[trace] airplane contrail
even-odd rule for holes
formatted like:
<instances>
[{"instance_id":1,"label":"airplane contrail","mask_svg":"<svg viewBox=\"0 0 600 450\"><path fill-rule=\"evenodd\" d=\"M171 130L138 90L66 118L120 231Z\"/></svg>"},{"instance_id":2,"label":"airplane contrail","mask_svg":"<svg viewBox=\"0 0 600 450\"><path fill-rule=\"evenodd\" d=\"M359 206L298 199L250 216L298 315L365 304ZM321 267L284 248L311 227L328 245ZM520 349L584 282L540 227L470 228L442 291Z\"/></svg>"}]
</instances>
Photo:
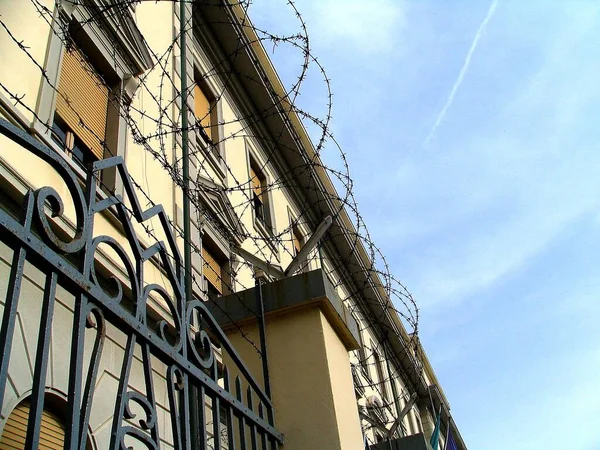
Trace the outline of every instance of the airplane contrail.
<instances>
[{"instance_id":1,"label":"airplane contrail","mask_svg":"<svg viewBox=\"0 0 600 450\"><path fill-rule=\"evenodd\" d=\"M499 0L493 0L490 6L486 16L480 25L470 47L458 77L453 86L449 96L435 123L423 144L423 147L427 147L434 134L444 118L446 113L453 101L457 91L460 86L467 71L473 54L478 44L480 38L488 23L494 14L498 1Z\"/></svg>"}]
</instances>

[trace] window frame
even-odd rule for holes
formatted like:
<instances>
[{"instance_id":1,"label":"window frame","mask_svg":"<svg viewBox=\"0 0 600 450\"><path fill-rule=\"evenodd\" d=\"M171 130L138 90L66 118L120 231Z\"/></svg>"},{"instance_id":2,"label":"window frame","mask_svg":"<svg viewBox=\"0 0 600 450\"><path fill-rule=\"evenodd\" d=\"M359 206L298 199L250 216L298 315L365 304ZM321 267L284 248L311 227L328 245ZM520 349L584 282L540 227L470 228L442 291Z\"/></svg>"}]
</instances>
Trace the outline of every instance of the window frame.
<instances>
[{"instance_id":1,"label":"window frame","mask_svg":"<svg viewBox=\"0 0 600 450\"><path fill-rule=\"evenodd\" d=\"M66 414L68 409L66 396L61 392L55 389L50 388L46 388L43 397L43 412L49 413L61 422L65 429L65 436L67 432L66 427ZM30 405L32 400L31 392L28 392L13 401L12 403L12 407L7 408L7 413L4 419L4 425L8 421L17 408L27 403ZM92 450L97 448L94 434L88 429L87 437L86 450ZM1 438L4 432L4 428L0 437Z\"/></svg>"},{"instance_id":2,"label":"window frame","mask_svg":"<svg viewBox=\"0 0 600 450\"><path fill-rule=\"evenodd\" d=\"M225 258L220 258L221 255L217 255L217 252L214 251L214 247L209 244L209 246L205 239L202 244L202 260L203 258L202 272L204 279L207 284L207 292L210 298L211 291L208 287L212 287L218 294L218 296L222 296L225 291L225 282L224 275L226 263ZM212 281L213 276L209 277L206 272L209 269L214 272L214 276L217 280L217 282L220 286L215 285ZM218 267L218 272L214 271L211 263L209 259L213 261Z\"/></svg>"},{"instance_id":3,"label":"window frame","mask_svg":"<svg viewBox=\"0 0 600 450\"><path fill-rule=\"evenodd\" d=\"M37 117L32 124L33 130L45 144L57 151L80 178L85 179L86 171L51 137L57 105L58 87L66 47L61 37L65 30L76 26L78 35L74 40L85 56L97 62L92 66L101 65L103 74L109 81L109 104L107 115L106 141L110 146L112 154L126 158L127 150L127 121L119 112L122 101L129 102L137 84L136 76L131 74L136 72L121 51L109 53L107 49L114 47L115 38L108 26L101 25L96 21L88 20L90 12L86 6L74 4L65 0L60 0L56 2L44 67L49 80L43 79L38 96L36 109ZM123 186L114 168L102 171L102 183L113 193L123 194ZM119 40L118 48L127 48ZM86 45L80 45L83 39ZM106 148L104 158L111 155L106 155ZM143 64L149 65L146 60Z\"/></svg>"},{"instance_id":4,"label":"window frame","mask_svg":"<svg viewBox=\"0 0 600 450\"><path fill-rule=\"evenodd\" d=\"M221 269L221 292L219 296L227 295L234 291L233 283L236 281L231 277L232 258L232 254L229 247L221 236L209 227L205 225L200 234L200 245L203 250L206 247L216 261L222 260ZM204 255L195 255L199 260L199 265L193 263L193 266L199 267L200 271L196 270L202 277L203 283L203 291L202 295L207 299L211 299L209 293L209 286L210 282L205 275L204 270L205 264Z\"/></svg>"},{"instance_id":5,"label":"window frame","mask_svg":"<svg viewBox=\"0 0 600 450\"><path fill-rule=\"evenodd\" d=\"M292 235L292 247L294 251L294 255L292 256L296 257L300 252L305 242L305 239L303 234L297 225L292 225L291 233ZM298 246L296 249L296 241Z\"/></svg>"},{"instance_id":6,"label":"window frame","mask_svg":"<svg viewBox=\"0 0 600 450\"><path fill-rule=\"evenodd\" d=\"M294 243L295 238L297 237L300 245L300 250L302 249L308 240L309 233L306 227L302 225L298 219L299 215L295 214L290 206L288 206L288 215L291 251L287 247L285 251L289 252L293 260L297 255ZM296 273L305 273L311 269L311 256L316 249L312 249L302 262L300 267ZM296 231L300 235L296 236Z\"/></svg>"},{"instance_id":7,"label":"window frame","mask_svg":"<svg viewBox=\"0 0 600 450\"><path fill-rule=\"evenodd\" d=\"M268 230L270 225L267 221L271 222L268 212L268 199L266 187L268 186L264 173L258 168L256 163L251 159L249 170L249 174L251 189L252 202L255 220L257 220Z\"/></svg>"},{"instance_id":8,"label":"window frame","mask_svg":"<svg viewBox=\"0 0 600 450\"><path fill-rule=\"evenodd\" d=\"M102 142L103 146L102 150L103 154L102 159L115 155L118 149L112 149L108 148L108 132L114 132L114 110L109 119L111 108L111 101L116 100L111 95L115 89L119 89L121 87L111 86L107 81L105 76L94 65L92 59L72 36L73 42L73 49L63 47L63 51L61 57L61 68L57 80L58 83L54 111L52 119L52 137L54 138L55 131L55 126L60 127L60 122L63 122L63 128L67 128L67 131L63 130L67 136L71 133L74 137L74 141L81 141L80 147L82 154L87 155L91 161L100 159L89 145L84 140L79 130L76 130L68 124L67 119L59 114L58 107L58 103L60 92L60 85L65 55L69 52L80 53L74 57L78 58L81 56L85 61L96 73L96 75L105 86L107 90L106 110L105 114L106 118L104 125L104 134ZM73 151L74 145L71 149L67 148L63 150L69 154L79 165L85 165L83 158L78 158ZM83 69L87 72L87 67ZM117 144L112 141L111 144ZM106 155L107 151L110 154Z\"/></svg>"},{"instance_id":9,"label":"window frame","mask_svg":"<svg viewBox=\"0 0 600 450\"><path fill-rule=\"evenodd\" d=\"M218 128L219 120L217 108L218 101L216 97L205 81L197 75L195 69L194 84L194 113L197 125L199 122L198 131L200 132L200 136L205 142L208 147L213 151L216 149L215 138L217 144L220 140L220 137ZM196 97L198 89L206 101L208 105L207 113L201 117L197 110L197 99ZM205 117L208 117L209 123L208 127L210 131L207 131L206 126L201 123ZM214 132L217 136L212 136Z\"/></svg>"},{"instance_id":10,"label":"window frame","mask_svg":"<svg viewBox=\"0 0 600 450\"><path fill-rule=\"evenodd\" d=\"M254 172L261 175L264 179L264 185L269 186L271 182L271 178L269 174L265 169L266 165L258 155L258 152L247 142L247 165L248 197L252 204L251 212L252 216L252 222L255 228L267 241L271 247L274 253L278 255L278 251L272 240L276 232L275 216L273 206L272 192L267 189L261 193L265 200L262 202L266 215L264 222L257 217L254 204L254 192L252 182L250 169L254 165Z\"/></svg>"},{"instance_id":11,"label":"window frame","mask_svg":"<svg viewBox=\"0 0 600 450\"><path fill-rule=\"evenodd\" d=\"M198 35L194 34L192 52L193 76L188 78L188 102L193 106L191 110L193 120L199 125L194 133L190 134L192 144L199 148L204 158L215 173L219 181L224 183L227 176L225 154L223 116L223 104L224 86L215 74L208 77L209 69L208 59L200 46ZM217 133L216 139L211 135L210 139L205 136L196 114L195 107L195 88L197 84L207 99L212 98L214 103L210 108L215 124L211 124L212 131Z\"/></svg>"},{"instance_id":12,"label":"window frame","mask_svg":"<svg viewBox=\"0 0 600 450\"><path fill-rule=\"evenodd\" d=\"M385 368L383 362L384 361L374 342L372 340L371 344L372 348L372 352L375 362L375 368L377 375L381 395L386 404L390 403L390 393L386 382L390 375L386 379Z\"/></svg>"}]
</instances>

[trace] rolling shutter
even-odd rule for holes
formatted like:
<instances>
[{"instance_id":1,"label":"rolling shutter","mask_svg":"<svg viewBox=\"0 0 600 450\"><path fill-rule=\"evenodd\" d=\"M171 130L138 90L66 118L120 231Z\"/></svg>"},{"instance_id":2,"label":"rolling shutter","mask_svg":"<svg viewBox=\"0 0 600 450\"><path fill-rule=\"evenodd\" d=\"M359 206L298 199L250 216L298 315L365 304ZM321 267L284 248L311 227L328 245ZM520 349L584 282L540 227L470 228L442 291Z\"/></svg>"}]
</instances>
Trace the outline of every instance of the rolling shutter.
<instances>
[{"instance_id":1,"label":"rolling shutter","mask_svg":"<svg viewBox=\"0 0 600 450\"><path fill-rule=\"evenodd\" d=\"M102 141L105 141L109 89L93 68L88 64L80 50L74 49L64 52L58 88L56 107L56 112L67 125L95 155L99 160L104 158L104 152ZM87 127L81 126L81 120Z\"/></svg>"},{"instance_id":2,"label":"rolling shutter","mask_svg":"<svg viewBox=\"0 0 600 450\"><path fill-rule=\"evenodd\" d=\"M30 408L29 402L23 402L16 407L9 417L5 425L4 430L0 439L0 450L19 450L24 449ZM58 416L48 411L44 410L42 416L39 449L64 449L65 428Z\"/></svg>"},{"instance_id":3,"label":"rolling shutter","mask_svg":"<svg viewBox=\"0 0 600 450\"><path fill-rule=\"evenodd\" d=\"M198 120L209 138L212 142L211 107L210 102L204 92L197 83L194 88L195 115Z\"/></svg>"},{"instance_id":4,"label":"rolling shutter","mask_svg":"<svg viewBox=\"0 0 600 450\"><path fill-rule=\"evenodd\" d=\"M203 274L206 279L219 293L219 294L223 294L223 269L221 265L215 258L211 252L203 246L202 251L202 256L204 261L203 266Z\"/></svg>"}]
</instances>

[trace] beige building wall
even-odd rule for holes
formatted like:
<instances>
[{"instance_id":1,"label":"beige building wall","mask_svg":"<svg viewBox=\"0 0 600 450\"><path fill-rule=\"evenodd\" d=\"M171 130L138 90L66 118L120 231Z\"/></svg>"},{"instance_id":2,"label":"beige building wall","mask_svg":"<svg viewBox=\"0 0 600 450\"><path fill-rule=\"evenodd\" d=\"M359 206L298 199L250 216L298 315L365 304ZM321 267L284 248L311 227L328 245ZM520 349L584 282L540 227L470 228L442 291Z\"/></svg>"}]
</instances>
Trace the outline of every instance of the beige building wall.
<instances>
[{"instance_id":1,"label":"beige building wall","mask_svg":"<svg viewBox=\"0 0 600 450\"><path fill-rule=\"evenodd\" d=\"M4 403L0 415L0 437L6 420L10 413L17 404L31 394L33 386L33 371L44 288L45 276L27 262L25 269L17 316ZM102 353L94 393L88 431L88 435L95 449L109 449L112 422L114 415L114 400L117 394L127 335L106 321L107 334ZM46 392L66 402L70 370L69 361L73 319L74 297L58 285L50 342L49 362L46 380ZM173 443L165 378L166 366L153 357L153 379L157 404L158 422L160 426L161 448L173 448ZM0 242L0 303L3 307L6 296L6 291L12 258L12 251L4 244ZM138 351L134 356L129 384L129 389L145 393L141 356ZM91 356L92 345L96 336L96 328L85 330L86 345L83 359L86 363L83 373L86 373ZM135 449L147 447L133 443ZM137 409L138 414L143 418L143 413Z\"/></svg>"},{"instance_id":2,"label":"beige building wall","mask_svg":"<svg viewBox=\"0 0 600 450\"><path fill-rule=\"evenodd\" d=\"M280 375L275 369L272 377L284 380L289 377L278 389L308 389L313 384L305 382L312 377L297 377L290 367L276 361L289 361L283 342L297 349L299 354L309 358L310 339L320 339L321 359L313 369L321 374L328 373L330 412L334 411L315 434L338 436L342 449L351 448L362 439L349 424L358 414L349 365L358 363L357 353L349 353L338 343L324 316L309 315L270 324L269 340L276 336L272 351L279 356L271 358L272 364L279 364ZM135 11L137 25L155 54L160 56L160 63L138 77L140 85L132 102L131 116L143 136L156 135L160 130L153 118L158 118L164 105L173 122L180 123L180 108L175 100L180 86L170 87L159 94L156 88L163 82L165 73L178 85L181 53L178 46L169 49L178 31L177 2L140 2ZM249 157L264 162L270 160L267 148L248 126L230 89L217 75L210 78L211 87L220 94L219 112L222 123L223 157L227 167L222 172L206 159L206 152L194 132L190 133L190 145L197 155L194 161L196 176L226 186L236 186L249 180ZM21 103L13 107L5 92L0 92L6 117L35 132L45 145L54 146L34 112L50 118L54 110L55 97L41 94L44 83L39 69L14 43L6 33L0 31L0 81L13 92L25 95ZM146 144L163 155L156 158L134 139L134 133L129 129L125 134L120 152L132 177L139 183L144 192L137 190L140 200L148 195L154 204L162 204L173 223L181 227L182 192L164 169L165 164L172 164L181 152L180 143L174 133L148 140ZM53 34L49 25L36 12L31 1L15 2L0 0L0 16L17 38L23 39L36 63L49 68L48 76L56 82L59 70L62 45ZM22 192L28 187L53 186L65 201L65 214L56 221L63 229L72 230L76 221L65 183L48 165L20 150L18 145L0 136L0 163L5 177L12 176ZM249 188L228 192L227 196L249 237L241 244L244 249L284 268L292 260L291 235L277 244L256 225L251 207L247 207L252 192ZM287 186L278 186L268 193L275 235L290 227L290 219L299 217L300 210ZM209 52L196 42L190 32L188 51L190 66L201 72L209 72L212 63ZM126 241L110 215L104 214L96 219L96 234L106 234L126 245ZM105 370L99 385L108 392L116 379L111 369L115 353L108 346ZM242 264L234 282L236 290L252 287L254 283L253 271ZM122 264L109 250L101 253L102 264L120 277L124 277ZM355 290L338 283L343 277L326 264L340 297L356 305L349 294ZM149 224L156 236L148 235L144 227L136 226L139 236L147 245L163 237L155 219ZM57 363L52 370L52 388L64 393L63 368ZM106 431L106 413L94 414L93 430L100 440ZM360 318L363 342L379 344L365 317ZM150 263L146 271L146 283L162 282L162 273ZM366 367L368 378L359 375L365 386L378 378L372 357ZM408 431L418 432L419 426L412 412L403 420ZM278 180L277 168L269 163L263 169L268 180ZM27 386L14 386L13 404L27 392ZM64 300L62 312L64 323L69 323L68 301ZM123 349L122 339L111 335L111 345ZM395 382L399 393L409 392L398 377ZM311 256L310 268L320 267L315 251ZM203 233L201 221L193 217L198 233ZM44 5L51 9L55 7L55 0L44 0ZM309 237L311 230L303 225L302 233ZM347 420L337 416L342 413L353 417ZM388 417L397 412L392 403ZM159 301L152 306L158 311L162 309ZM15 379L26 380L26 376L14 375ZM145 111L148 117L141 116L136 110ZM325 260L335 259L335 255L326 255ZM291 430L302 428L298 422ZM158 104L153 97L159 96L161 100ZM399 371L392 364L392 373ZM193 96L187 102L193 106ZM195 243L201 245L200 236ZM293 442L293 432L288 441Z\"/></svg>"},{"instance_id":3,"label":"beige building wall","mask_svg":"<svg viewBox=\"0 0 600 450\"><path fill-rule=\"evenodd\" d=\"M333 450L364 450L350 367L349 354L338 334L318 307L310 306L287 313L268 315L266 331L270 379L275 411L276 426L285 435L286 441L284 448L288 450L299 450L311 448L325 448ZM235 333L231 333L231 342L248 364L251 371L261 384L263 377L260 357L246 339ZM244 333L250 341L258 342L258 331L255 323L244 325ZM225 355L224 362L228 363Z\"/></svg>"}]
</instances>

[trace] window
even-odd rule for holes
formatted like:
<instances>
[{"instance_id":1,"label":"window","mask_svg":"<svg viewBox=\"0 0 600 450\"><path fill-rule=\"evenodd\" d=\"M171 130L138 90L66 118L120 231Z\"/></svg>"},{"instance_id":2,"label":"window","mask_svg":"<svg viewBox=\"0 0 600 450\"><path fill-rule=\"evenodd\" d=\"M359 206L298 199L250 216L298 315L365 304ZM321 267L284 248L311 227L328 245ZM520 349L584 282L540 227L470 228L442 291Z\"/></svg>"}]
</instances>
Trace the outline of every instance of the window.
<instances>
[{"instance_id":1,"label":"window","mask_svg":"<svg viewBox=\"0 0 600 450\"><path fill-rule=\"evenodd\" d=\"M210 144L214 145L219 142L218 129L218 117L215 97L205 84L197 81L194 87L194 113L196 118L201 125L200 132L203 138Z\"/></svg>"},{"instance_id":2,"label":"window","mask_svg":"<svg viewBox=\"0 0 600 450\"><path fill-rule=\"evenodd\" d=\"M266 191L266 187L267 183L266 178L255 162L251 159L250 164L250 175L252 194L252 200L255 219L270 232L272 231L272 225L271 225L268 201L268 194Z\"/></svg>"},{"instance_id":3,"label":"window","mask_svg":"<svg viewBox=\"0 0 600 450\"><path fill-rule=\"evenodd\" d=\"M203 245L202 249L203 265L203 275L207 282L208 297L213 299L223 295L224 291L225 269L224 271L225 261L217 256L215 252Z\"/></svg>"},{"instance_id":4,"label":"window","mask_svg":"<svg viewBox=\"0 0 600 450\"><path fill-rule=\"evenodd\" d=\"M0 449L19 448L24 448L26 438L27 424L29 419L30 405L29 401L25 400L16 407L10 415L5 425L4 430L0 439ZM53 449L63 449L65 436L65 428L63 423L57 415L45 409L42 413L42 417L40 435L40 448Z\"/></svg>"},{"instance_id":5,"label":"window","mask_svg":"<svg viewBox=\"0 0 600 450\"><path fill-rule=\"evenodd\" d=\"M294 257L298 255L299 254L302 247L302 235L298 228L295 226L293 227L292 228L292 237L293 251L293 255Z\"/></svg>"},{"instance_id":6,"label":"window","mask_svg":"<svg viewBox=\"0 0 600 450\"><path fill-rule=\"evenodd\" d=\"M46 393L44 400L44 407L40 427L40 435L39 448L44 449L63 449L64 445L66 430L64 416L66 404L63 400ZM5 424L4 429L0 438L0 449L20 449L24 448L26 439L30 410L30 400L27 398L17 405L10 414ZM92 438L88 435L86 450L92 450Z\"/></svg>"},{"instance_id":7,"label":"window","mask_svg":"<svg viewBox=\"0 0 600 450\"><path fill-rule=\"evenodd\" d=\"M291 231L292 243L292 258L296 258L296 257L300 252L305 242L303 235L300 229L295 222L290 216ZM309 270L308 255L305 255L300 262L300 265L296 273L301 273L305 272Z\"/></svg>"},{"instance_id":8,"label":"window","mask_svg":"<svg viewBox=\"0 0 600 450\"><path fill-rule=\"evenodd\" d=\"M98 72L87 60L85 56L79 48L75 46L64 51L63 59L58 84L58 91L52 131L52 139L82 167L92 162L103 158L106 139L110 89Z\"/></svg>"},{"instance_id":9,"label":"window","mask_svg":"<svg viewBox=\"0 0 600 450\"><path fill-rule=\"evenodd\" d=\"M373 354L375 358L375 364L376 368L381 392L382 396L385 400L389 400L389 395L387 387L386 379L381 356L378 352L374 350Z\"/></svg>"},{"instance_id":10,"label":"window","mask_svg":"<svg viewBox=\"0 0 600 450\"><path fill-rule=\"evenodd\" d=\"M359 362L364 371L366 372L366 370L364 370L365 366L368 364L366 355L365 348L361 345L358 350L358 355Z\"/></svg>"}]
</instances>

